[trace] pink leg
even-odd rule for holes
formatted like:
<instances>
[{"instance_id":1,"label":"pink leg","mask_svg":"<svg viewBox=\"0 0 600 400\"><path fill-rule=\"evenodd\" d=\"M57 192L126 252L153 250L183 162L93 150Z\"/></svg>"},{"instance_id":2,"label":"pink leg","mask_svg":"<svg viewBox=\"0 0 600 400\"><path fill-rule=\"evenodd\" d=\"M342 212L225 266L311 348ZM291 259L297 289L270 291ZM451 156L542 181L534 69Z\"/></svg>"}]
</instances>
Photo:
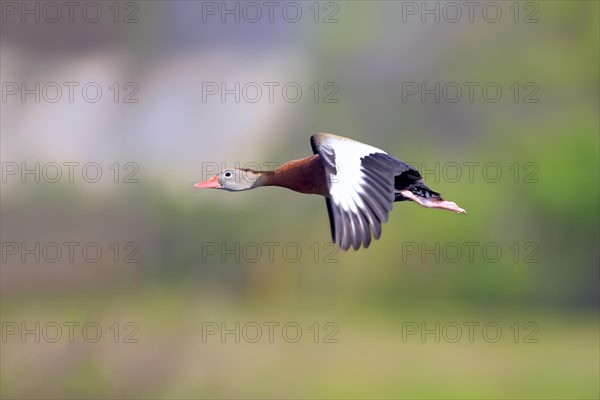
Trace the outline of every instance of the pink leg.
<instances>
[{"instance_id":1,"label":"pink leg","mask_svg":"<svg viewBox=\"0 0 600 400\"><path fill-rule=\"evenodd\" d=\"M410 199L424 207L431 208L438 208L447 210L459 213L466 213L466 211L458 206L456 203L435 198L424 198L417 196L411 192L407 190L403 190L399 192L405 197Z\"/></svg>"}]
</instances>

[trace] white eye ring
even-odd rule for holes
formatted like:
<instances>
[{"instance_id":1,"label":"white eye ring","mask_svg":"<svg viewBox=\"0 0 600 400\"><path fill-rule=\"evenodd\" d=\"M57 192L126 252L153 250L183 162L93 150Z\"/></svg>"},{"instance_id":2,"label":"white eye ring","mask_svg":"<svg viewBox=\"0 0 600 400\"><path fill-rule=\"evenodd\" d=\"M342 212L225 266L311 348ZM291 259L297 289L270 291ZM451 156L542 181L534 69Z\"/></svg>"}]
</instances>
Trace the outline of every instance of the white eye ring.
<instances>
[{"instance_id":1,"label":"white eye ring","mask_svg":"<svg viewBox=\"0 0 600 400\"><path fill-rule=\"evenodd\" d=\"M227 172L223 175L227 178L231 177L232 175L232 173L228 171L229 172Z\"/></svg>"}]
</instances>

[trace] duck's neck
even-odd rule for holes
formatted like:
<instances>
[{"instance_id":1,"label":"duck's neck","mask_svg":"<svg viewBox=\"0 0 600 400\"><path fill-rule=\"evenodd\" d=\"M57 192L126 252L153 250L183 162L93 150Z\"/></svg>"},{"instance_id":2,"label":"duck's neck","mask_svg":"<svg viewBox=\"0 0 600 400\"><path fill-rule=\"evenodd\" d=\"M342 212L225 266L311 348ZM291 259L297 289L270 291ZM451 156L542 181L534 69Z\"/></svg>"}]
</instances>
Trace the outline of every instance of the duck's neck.
<instances>
[{"instance_id":1,"label":"duck's neck","mask_svg":"<svg viewBox=\"0 0 600 400\"><path fill-rule=\"evenodd\" d=\"M287 188L297 192L309 194L318 194L326 196L328 192L327 190L325 172L317 154L303 159L291 161L272 171L251 171L258 176L252 188L263 186L277 186Z\"/></svg>"},{"instance_id":2,"label":"duck's neck","mask_svg":"<svg viewBox=\"0 0 600 400\"><path fill-rule=\"evenodd\" d=\"M256 170L245 168L239 168L238 170L241 176L241 180L243 183L243 190L249 190L254 189L258 187L264 186L268 186L272 185L273 177L272 178L273 171L264 171Z\"/></svg>"},{"instance_id":3,"label":"duck's neck","mask_svg":"<svg viewBox=\"0 0 600 400\"><path fill-rule=\"evenodd\" d=\"M253 173L257 175L257 178L254 183L252 187L253 188L255 188L263 186L277 186L275 183L275 172L273 171L260 171L249 170Z\"/></svg>"}]
</instances>

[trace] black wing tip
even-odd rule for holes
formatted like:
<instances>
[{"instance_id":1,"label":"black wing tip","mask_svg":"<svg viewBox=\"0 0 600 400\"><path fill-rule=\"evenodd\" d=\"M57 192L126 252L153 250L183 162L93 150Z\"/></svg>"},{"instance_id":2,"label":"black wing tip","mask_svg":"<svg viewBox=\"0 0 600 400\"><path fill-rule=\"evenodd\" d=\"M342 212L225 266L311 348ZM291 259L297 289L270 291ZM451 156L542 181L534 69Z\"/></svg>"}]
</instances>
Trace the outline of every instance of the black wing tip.
<instances>
[{"instance_id":1,"label":"black wing tip","mask_svg":"<svg viewBox=\"0 0 600 400\"><path fill-rule=\"evenodd\" d=\"M364 168L369 169L369 167L374 167L374 170L380 170L389 174L393 174L395 176L407 171L418 172L417 170L408 164L385 153L375 152L361 158L361 163Z\"/></svg>"},{"instance_id":2,"label":"black wing tip","mask_svg":"<svg viewBox=\"0 0 600 400\"><path fill-rule=\"evenodd\" d=\"M331 233L332 241L336 242L336 236L335 221L330 198L326 198L326 205L327 207Z\"/></svg>"}]
</instances>

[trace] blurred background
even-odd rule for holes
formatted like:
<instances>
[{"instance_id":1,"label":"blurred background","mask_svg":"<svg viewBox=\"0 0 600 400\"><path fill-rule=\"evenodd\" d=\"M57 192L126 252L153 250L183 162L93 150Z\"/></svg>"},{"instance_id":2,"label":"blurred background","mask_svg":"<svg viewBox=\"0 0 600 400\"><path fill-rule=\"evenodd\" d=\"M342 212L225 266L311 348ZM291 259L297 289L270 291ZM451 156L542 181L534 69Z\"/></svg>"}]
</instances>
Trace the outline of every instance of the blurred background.
<instances>
[{"instance_id":1,"label":"blurred background","mask_svg":"<svg viewBox=\"0 0 600 400\"><path fill-rule=\"evenodd\" d=\"M0 52L1 84L2 225L0 395L10 398L599 398L599 7L597 2L425 2L77 2L73 3L2 2ZM311 154L309 136L318 132L335 133L369 143L419 168L429 186L469 211L463 216L410 204L397 202L380 240L367 250L340 252L332 244L324 199L272 187L238 194L192 188L227 165L266 169Z\"/></svg>"}]
</instances>

